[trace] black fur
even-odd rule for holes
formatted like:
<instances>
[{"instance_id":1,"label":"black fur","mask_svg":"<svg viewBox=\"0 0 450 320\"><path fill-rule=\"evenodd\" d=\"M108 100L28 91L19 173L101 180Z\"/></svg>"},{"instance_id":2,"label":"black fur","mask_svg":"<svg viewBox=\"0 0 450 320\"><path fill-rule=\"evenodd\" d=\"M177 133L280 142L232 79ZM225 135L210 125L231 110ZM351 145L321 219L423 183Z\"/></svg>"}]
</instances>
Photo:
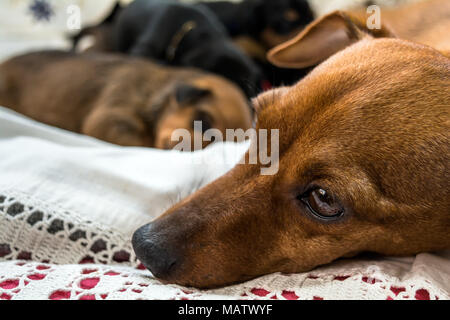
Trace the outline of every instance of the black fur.
<instances>
[{"instance_id":1,"label":"black fur","mask_svg":"<svg viewBox=\"0 0 450 320\"><path fill-rule=\"evenodd\" d=\"M287 34L293 31L303 28L314 20L314 15L307 0L245 0L241 2L220 1L206 2L197 2L197 5L204 6L213 11L226 28L231 37L249 36L261 44L261 33L267 29L271 29L276 33L282 35ZM309 70L295 70L278 68L264 61L259 61L260 68L262 69L266 77L273 86L289 85L294 83L306 75ZM298 13L299 19L292 21L286 20L284 15L288 10L292 10Z\"/></svg>"},{"instance_id":2,"label":"black fur","mask_svg":"<svg viewBox=\"0 0 450 320\"><path fill-rule=\"evenodd\" d=\"M197 2L197 4L205 6L215 13L218 18L225 26L232 37L244 35L249 35L256 39L259 39L260 33L267 28L270 28L279 34L286 34L298 28L303 27L313 21L314 16L307 0L245 0L241 2L220 1L206 2ZM290 9L299 13L299 19L292 21L285 20L284 13Z\"/></svg>"},{"instance_id":3,"label":"black fur","mask_svg":"<svg viewBox=\"0 0 450 320\"><path fill-rule=\"evenodd\" d=\"M256 95L260 90L263 79L261 70L255 63L233 44L222 24L208 8L201 6L195 6L168 0L136 0L123 10L118 17L114 33L116 50L124 53L151 58L170 65L200 68L223 76L233 81L241 87L249 97ZM186 33L183 29L187 22L194 22L196 26ZM168 50L173 49L172 55Z\"/></svg>"}]
</instances>

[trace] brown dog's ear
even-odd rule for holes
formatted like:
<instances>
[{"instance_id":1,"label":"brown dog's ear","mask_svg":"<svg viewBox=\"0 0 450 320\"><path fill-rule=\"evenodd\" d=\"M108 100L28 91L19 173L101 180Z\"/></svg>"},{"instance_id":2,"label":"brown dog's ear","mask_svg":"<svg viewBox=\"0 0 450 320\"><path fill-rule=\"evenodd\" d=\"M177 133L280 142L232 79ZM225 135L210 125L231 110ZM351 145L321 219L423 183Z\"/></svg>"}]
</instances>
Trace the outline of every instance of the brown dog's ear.
<instances>
[{"instance_id":1,"label":"brown dog's ear","mask_svg":"<svg viewBox=\"0 0 450 320\"><path fill-rule=\"evenodd\" d=\"M313 22L294 38L272 49L268 54L268 60L273 64L280 67L289 68L304 68L316 65L322 62L334 54L352 44L368 36L379 37L394 37L393 33L383 25L380 29L369 30L366 26L366 16L362 14L352 14L340 11L335 11Z\"/></svg>"},{"instance_id":2,"label":"brown dog's ear","mask_svg":"<svg viewBox=\"0 0 450 320\"><path fill-rule=\"evenodd\" d=\"M176 101L180 104L194 103L212 94L212 92L208 89L199 88L189 84L181 84L176 87L175 92Z\"/></svg>"}]
</instances>

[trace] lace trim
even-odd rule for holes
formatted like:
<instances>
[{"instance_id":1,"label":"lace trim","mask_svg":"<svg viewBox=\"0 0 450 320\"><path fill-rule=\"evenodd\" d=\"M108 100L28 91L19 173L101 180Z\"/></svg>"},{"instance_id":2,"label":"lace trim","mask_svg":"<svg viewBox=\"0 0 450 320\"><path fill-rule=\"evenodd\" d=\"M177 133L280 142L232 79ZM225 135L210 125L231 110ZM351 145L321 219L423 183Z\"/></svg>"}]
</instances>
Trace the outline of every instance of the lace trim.
<instances>
[{"instance_id":1,"label":"lace trim","mask_svg":"<svg viewBox=\"0 0 450 320\"><path fill-rule=\"evenodd\" d=\"M7 191L2 191L0 195L0 259L7 260L30 260L58 264L88 263L138 265L137 261L131 246L130 240L113 228L107 228L97 223L84 219L75 213L67 211L56 206L50 207L44 203L19 192Z\"/></svg>"},{"instance_id":2,"label":"lace trim","mask_svg":"<svg viewBox=\"0 0 450 320\"><path fill-rule=\"evenodd\" d=\"M264 300L268 299L297 300L358 299L415 300L427 300L448 299L449 297L435 288L432 284L425 280L419 280L399 281L393 277L382 276L375 278L370 275L370 271L351 275L324 274L320 275L310 274L288 275L275 274L264 277L242 284L221 289L204 291L172 285L164 285L153 278L148 276L148 272L129 267L97 265L55 265L21 261L10 261L0 263L0 300L21 299L39 299L60 300L64 299L81 300L147 299L199 300L206 299L237 299L244 300L257 299Z\"/></svg>"}]
</instances>

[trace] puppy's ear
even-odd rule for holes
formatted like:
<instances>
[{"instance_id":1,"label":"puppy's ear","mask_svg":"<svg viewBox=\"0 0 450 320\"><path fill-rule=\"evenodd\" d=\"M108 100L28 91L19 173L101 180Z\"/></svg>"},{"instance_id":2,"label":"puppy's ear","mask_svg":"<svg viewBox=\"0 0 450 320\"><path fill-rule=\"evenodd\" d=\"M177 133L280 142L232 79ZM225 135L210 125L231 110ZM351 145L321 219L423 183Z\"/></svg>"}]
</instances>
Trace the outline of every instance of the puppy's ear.
<instances>
[{"instance_id":1,"label":"puppy's ear","mask_svg":"<svg viewBox=\"0 0 450 320\"><path fill-rule=\"evenodd\" d=\"M322 62L334 54L352 44L366 37L394 37L393 33L387 28L383 26L379 29L369 30L366 26L366 20L368 17L364 14L351 14L340 11L335 11L315 21L308 26L296 37L272 49L268 54L268 60L276 66L288 68L304 68L316 65Z\"/></svg>"},{"instance_id":2,"label":"puppy's ear","mask_svg":"<svg viewBox=\"0 0 450 320\"><path fill-rule=\"evenodd\" d=\"M176 100L179 104L183 104L194 103L198 101L211 95L212 95L212 93L209 89L205 89L193 86L189 84L181 84L176 87L175 92L175 96Z\"/></svg>"}]
</instances>

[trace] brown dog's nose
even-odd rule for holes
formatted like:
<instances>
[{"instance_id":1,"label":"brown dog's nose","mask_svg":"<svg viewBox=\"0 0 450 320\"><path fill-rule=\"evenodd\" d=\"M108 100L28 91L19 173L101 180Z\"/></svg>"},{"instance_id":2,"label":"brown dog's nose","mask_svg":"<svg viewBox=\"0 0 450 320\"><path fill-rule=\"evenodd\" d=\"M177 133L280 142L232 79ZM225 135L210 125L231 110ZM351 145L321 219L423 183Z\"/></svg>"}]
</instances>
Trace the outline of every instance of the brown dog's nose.
<instances>
[{"instance_id":1,"label":"brown dog's nose","mask_svg":"<svg viewBox=\"0 0 450 320\"><path fill-rule=\"evenodd\" d=\"M170 246L168 241L160 234L154 230L153 224L151 223L140 228L133 234L132 241L133 248L138 259L143 263L146 268L150 270L155 277L162 279L166 279L174 269L177 262L177 257L176 250Z\"/></svg>"}]
</instances>

